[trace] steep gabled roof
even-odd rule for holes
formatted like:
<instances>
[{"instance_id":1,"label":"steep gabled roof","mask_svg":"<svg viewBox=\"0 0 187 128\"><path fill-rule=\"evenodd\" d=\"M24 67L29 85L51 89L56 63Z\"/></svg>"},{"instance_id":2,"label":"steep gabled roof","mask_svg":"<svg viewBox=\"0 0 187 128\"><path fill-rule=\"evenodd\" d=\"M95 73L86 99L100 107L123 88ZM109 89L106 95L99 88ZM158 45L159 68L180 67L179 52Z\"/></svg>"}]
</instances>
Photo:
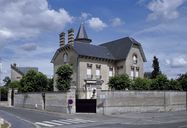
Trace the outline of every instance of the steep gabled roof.
<instances>
[{"instance_id":1,"label":"steep gabled roof","mask_svg":"<svg viewBox=\"0 0 187 128\"><path fill-rule=\"evenodd\" d=\"M126 59L130 50L133 45L137 45L140 49L141 54L144 62L146 61L146 58L143 51L141 44L137 42L137 41L130 37L126 37L124 38L123 38L109 42L99 45L105 47L111 52L111 53L116 60L125 59Z\"/></svg>"},{"instance_id":2,"label":"steep gabled roof","mask_svg":"<svg viewBox=\"0 0 187 128\"><path fill-rule=\"evenodd\" d=\"M19 67L12 65L11 66L12 70L13 69L23 76L24 75L30 70L33 70L38 71L38 68L36 67Z\"/></svg>"},{"instance_id":3,"label":"steep gabled roof","mask_svg":"<svg viewBox=\"0 0 187 128\"><path fill-rule=\"evenodd\" d=\"M146 62L146 58L143 51L141 44L137 42L137 41L132 38L128 37L124 37L126 38L123 38L109 42L99 45L93 45L88 43L84 43L78 42L75 41L73 46L68 44L67 44L63 47L59 48L56 52L51 61L53 63L58 54L65 48L70 48L74 50L78 55L92 57L107 59L114 60L119 60L126 59L129 53L132 46L135 45L139 47L140 51L141 54L144 62Z\"/></svg>"},{"instance_id":4,"label":"steep gabled roof","mask_svg":"<svg viewBox=\"0 0 187 128\"><path fill-rule=\"evenodd\" d=\"M75 40L75 41L79 42L78 41L86 43L90 43L92 40L88 38L85 28L83 22L80 26L76 37Z\"/></svg>"},{"instance_id":5,"label":"steep gabled roof","mask_svg":"<svg viewBox=\"0 0 187 128\"><path fill-rule=\"evenodd\" d=\"M86 56L101 58L106 59L115 59L108 49L107 48L102 46L98 46L86 43L76 43L75 41L73 48L79 55Z\"/></svg>"}]
</instances>

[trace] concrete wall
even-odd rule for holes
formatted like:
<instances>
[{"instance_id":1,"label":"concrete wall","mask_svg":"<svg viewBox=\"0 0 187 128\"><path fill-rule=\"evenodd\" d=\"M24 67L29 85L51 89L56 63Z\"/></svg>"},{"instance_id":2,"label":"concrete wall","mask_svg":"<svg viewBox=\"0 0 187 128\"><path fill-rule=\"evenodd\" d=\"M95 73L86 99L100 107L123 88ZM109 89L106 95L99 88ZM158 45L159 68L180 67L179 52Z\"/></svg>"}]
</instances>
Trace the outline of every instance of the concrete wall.
<instances>
[{"instance_id":1,"label":"concrete wall","mask_svg":"<svg viewBox=\"0 0 187 128\"><path fill-rule=\"evenodd\" d=\"M71 106L71 113L75 113L75 91L69 91L71 92L63 93L61 92L45 93L45 98L43 98L42 93L29 93L19 94L15 94L14 99L14 106L17 107L21 107L33 109L45 110L50 111L66 113L69 113L68 104L68 99L72 99L73 100L73 104Z\"/></svg>"},{"instance_id":2,"label":"concrete wall","mask_svg":"<svg viewBox=\"0 0 187 128\"><path fill-rule=\"evenodd\" d=\"M41 110L45 108L44 107L42 95L41 93L24 93L22 94L15 94L14 97L14 106L17 107L21 107L33 109L37 109Z\"/></svg>"},{"instance_id":3,"label":"concrete wall","mask_svg":"<svg viewBox=\"0 0 187 128\"><path fill-rule=\"evenodd\" d=\"M127 112L148 112L152 111L156 112L165 111L173 111L186 110L186 92L175 92L149 91L101 91L97 91L97 113L112 114L117 114Z\"/></svg>"},{"instance_id":4,"label":"concrete wall","mask_svg":"<svg viewBox=\"0 0 187 128\"><path fill-rule=\"evenodd\" d=\"M8 101L0 101L0 106L8 107L9 105Z\"/></svg>"}]
</instances>

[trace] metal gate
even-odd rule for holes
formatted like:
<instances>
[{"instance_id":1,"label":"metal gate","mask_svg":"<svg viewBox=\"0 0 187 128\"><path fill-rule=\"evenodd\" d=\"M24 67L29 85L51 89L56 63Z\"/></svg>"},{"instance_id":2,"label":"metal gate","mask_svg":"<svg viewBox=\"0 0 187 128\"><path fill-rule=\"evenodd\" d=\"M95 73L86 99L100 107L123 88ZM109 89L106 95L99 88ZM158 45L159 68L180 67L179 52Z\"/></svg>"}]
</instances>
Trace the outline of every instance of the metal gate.
<instances>
[{"instance_id":1,"label":"metal gate","mask_svg":"<svg viewBox=\"0 0 187 128\"><path fill-rule=\"evenodd\" d=\"M96 99L76 99L76 112L79 113L96 113Z\"/></svg>"}]
</instances>

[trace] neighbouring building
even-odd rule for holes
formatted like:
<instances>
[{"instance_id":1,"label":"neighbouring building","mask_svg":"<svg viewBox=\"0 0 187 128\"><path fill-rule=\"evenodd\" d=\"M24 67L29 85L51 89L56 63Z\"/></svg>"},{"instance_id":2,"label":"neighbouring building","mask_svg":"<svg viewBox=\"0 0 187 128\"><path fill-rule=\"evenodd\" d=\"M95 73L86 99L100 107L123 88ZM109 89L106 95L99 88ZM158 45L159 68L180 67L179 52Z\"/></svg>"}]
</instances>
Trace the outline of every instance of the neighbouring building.
<instances>
[{"instance_id":1,"label":"neighbouring building","mask_svg":"<svg viewBox=\"0 0 187 128\"><path fill-rule=\"evenodd\" d=\"M76 37L74 40L74 30L72 29L68 30L68 44L65 43L65 33L63 32L59 34L60 42L60 46L55 53L51 61L54 66L54 90L57 91L56 86L56 77L57 79L56 72L58 67L65 64L70 64L73 68L72 85L76 85L77 94L78 98L82 98L87 99L93 98L93 93L97 92L97 88L104 90L109 90L108 84L109 78L115 75L120 74L127 74L133 79L137 77L144 77L144 62L146 62L146 58L143 51L141 44L131 37L127 37L108 42L98 45L93 44L91 39L88 38L85 28L83 24L81 24Z\"/></svg>"},{"instance_id":2,"label":"neighbouring building","mask_svg":"<svg viewBox=\"0 0 187 128\"><path fill-rule=\"evenodd\" d=\"M19 67L14 63L15 64L11 64L11 81L17 81L21 80L22 77L30 70L34 70L38 72L38 68L36 67Z\"/></svg>"}]
</instances>

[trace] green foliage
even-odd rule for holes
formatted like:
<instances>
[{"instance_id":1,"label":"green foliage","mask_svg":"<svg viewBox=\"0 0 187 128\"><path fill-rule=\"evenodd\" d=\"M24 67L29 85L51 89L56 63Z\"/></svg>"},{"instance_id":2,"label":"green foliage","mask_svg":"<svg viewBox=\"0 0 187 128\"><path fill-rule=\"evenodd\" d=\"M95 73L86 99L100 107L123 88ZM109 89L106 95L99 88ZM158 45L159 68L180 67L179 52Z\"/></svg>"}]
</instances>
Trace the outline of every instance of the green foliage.
<instances>
[{"instance_id":1,"label":"green foliage","mask_svg":"<svg viewBox=\"0 0 187 128\"><path fill-rule=\"evenodd\" d=\"M48 81L47 87L47 91L53 91L53 83L54 79L53 78L49 78Z\"/></svg>"},{"instance_id":2,"label":"green foliage","mask_svg":"<svg viewBox=\"0 0 187 128\"><path fill-rule=\"evenodd\" d=\"M172 79L171 79L169 83L169 90L177 90L182 91L183 90L181 84L180 85L179 81Z\"/></svg>"},{"instance_id":3,"label":"green foliage","mask_svg":"<svg viewBox=\"0 0 187 128\"><path fill-rule=\"evenodd\" d=\"M134 90L149 90L150 89L151 81L150 79L142 78L136 78L133 82L131 89Z\"/></svg>"},{"instance_id":4,"label":"green foliage","mask_svg":"<svg viewBox=\"0 0 187 128\"><path fill-rule=\"evenodd\" d=\"M18 81L13 81L12 83L11 81L8 87L14 89L18 89L18 91L21 87L20 82Z\"/></svg>"},{"instance_id":5,"label":"green foliage","mask_svg":"<svg viewBox=\"0 0 187 128\"><path fill-rule=\"evenodd\" d=\"M177 80L184 91L187 91L187 73L180 75L178 79Z\"/></svg>"},{"instance_id":6,"label":"green foliage","mask_svg":"<svg viewBox=\"0 0 187 128\"><path fill-rule=\"evenodd\" d=\"M71 76L73 73L73 71L70 65L64 65L60 66L57 70L56 74L58 75L57 81L57 85L56 86L58 90L63 91L68 91L70 88L70 84L72 79Z\"/></svg>"},{"instance_id":7,"label":"green foliage","mask_svg":"<svg viewBox=\"0 0 187 128\"><path fill-rule=\"evenodd\" d=\"M153 61L152 68L153 66L152 76L151 76L153 79L157 77L157 76L161 74L161 71L160 70L158 58L155 56L154 55Z\"/></svg>"},{"instance_id":8,"label":"green foliage","mask_svg":"<svg viewBox=\"0 0 187 128\"><path fill-rule=\"evenodd\" d=\"M130 89L132 84L132 82L129 77L128 75L124 74L123 75L119 75L112 77L109 79L109 83L108 83L110 88L113 89L117 90L121 90Z\"/></svg>"},{"instance_id":9,"label":"green foliage","mask_svg":"<svg viewBox=\"0 0 187 128\"><path fill-rule=\"evenodd\" d=\"M24 75L20 82L21 87L20 90L22 92L37 92L46 91L47 85L47 77L43 74L39 72L36 72L35 70L32 70L28 71L28 72L25 76Z\"/></svg>"},{"instance_id":10,"label":"green foliage","mask_svg":"<svg viewBox=\"0 0 187 128\"><path fill-rule=\"evenodd\" d=\"M158 75L154 80L153 78L150 89L153 90L169 90L169 80L168 80L166 75L160 74L162 75Z\"/></svg>"}]
</instances>

